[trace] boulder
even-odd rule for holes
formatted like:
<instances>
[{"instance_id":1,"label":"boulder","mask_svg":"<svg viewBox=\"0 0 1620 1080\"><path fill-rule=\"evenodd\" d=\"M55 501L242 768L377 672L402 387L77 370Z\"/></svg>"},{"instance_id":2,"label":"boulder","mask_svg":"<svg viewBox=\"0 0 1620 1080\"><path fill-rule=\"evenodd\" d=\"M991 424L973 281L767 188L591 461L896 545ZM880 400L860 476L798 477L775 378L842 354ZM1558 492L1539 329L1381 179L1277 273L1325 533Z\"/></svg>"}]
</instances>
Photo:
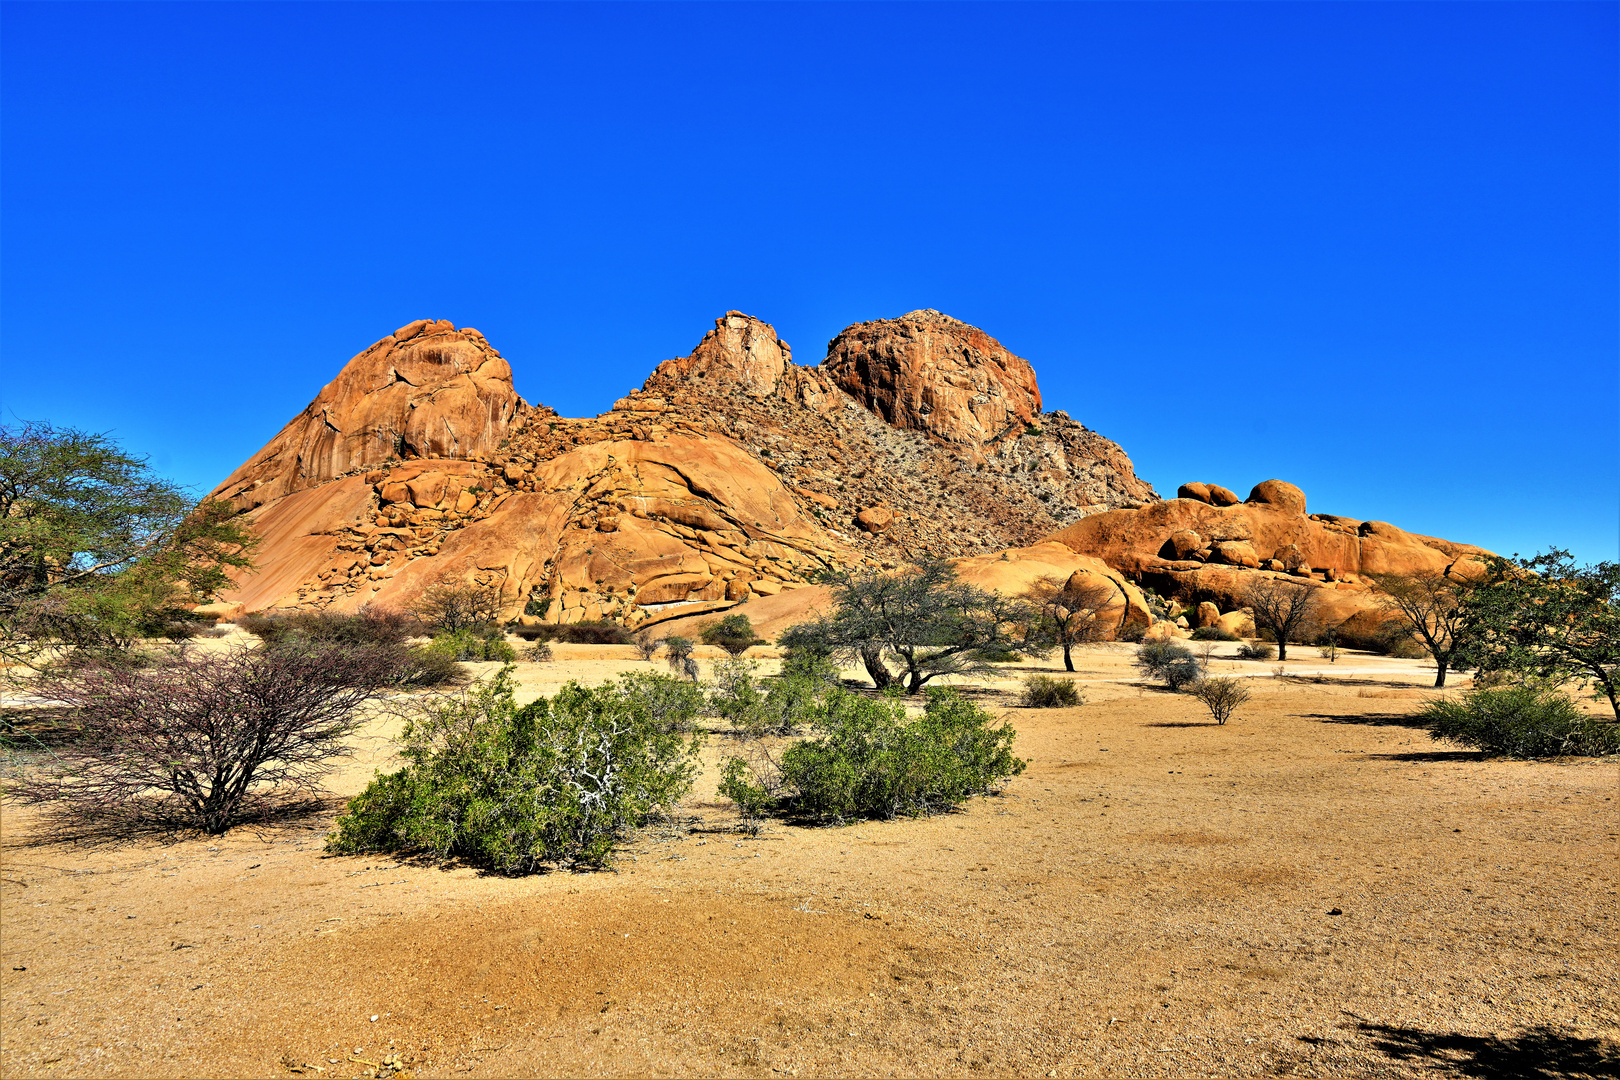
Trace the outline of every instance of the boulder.
<instances>
[{"instance_id":1,"label":"boulder","mask_svg":"<svg viewBox=\"0 0 1620 1080\"><path fill-rule=\"evenodd\" d=\"M1219 485L1212 484L1208 485L1210 503L1217 506L1230 506L1237 505L1241 501L1235 492Z\"/></svg>"},{"instance_id":2,"label":"boulder","mask_svg":"<svg viewBox=\"0 0 1620 1080\"><path fill-rule=\"evenodd\" d=\"M1221 615L1216 621L1214 625L1227 632L1239 637L1250 637L1254 635L1255 629L1252 618L1248 613L1238 610Z\"/></svg>"},{"instance_id":3,"label":"boulder","mask_svg":"<svg viewBox=\"0 0 1620 1080\"><path fill-rule=\"evenodd\" d=\"M891 319L853 324L831 341L822 370L834 384L894 426L926 432L952 443L976 447L1022 432L1041 411L1041 397L1033 368L983 331L937 311L926 308Z\"/></svg>"},{"instance_id":4,"label":"boulder","mask_svg":"<svg viewBox=\"0 0 1620 1080\"><path fill-rule=\"evenodd\" d=\"M1209 561L1228 565L1255 568L1259 567L1259 559L1252 544L1248 541L1223 541L1213 544Z\"/></svg>"},{"instance_id":5,"label":"boulder","mask_svg":"<svg viewBox=\"0 0 1620 1080\"><path fill-rule=\"evenodd\" d=\"M1264 481L1254 486L1247 500L1248 504L1261 504L1269 506L1282 513L1292 516L1304 517L1306 512L1306 498L1304 492L1296 486L1280 480L1273 479Z\"/></svg>"},{"instance_id":6,"label":"boulder","mask_svg":"<svg viewBox=\"0 0 1620 1080\"><path fill-rule=\"evenodd\" d=\"M872 507L861 510L856 516L854 521L860 528L870 533L881 533L891 525L894 519L894 512L884 507Z\"/></svg>"},{"instance_id":7,"label":"boulder","mask_svg":"<svg viewBox=\"0 0 1620 1080\"><path fill-rule=\"evenodd\" d=\"M1161 557L1174 560L1188 560L1204 548L1204 542L1197 532L1189 529L1183 529L1172 532L1160 552Z\"/></svg>"},{"instance_id":8,"label":"boulder","mask_svg":"<svg viewBox=\"0 0 1620 1080\"><path fill-rule=\"evenodd\" d=\"M1208 504L1212 502L1208 485L1200 482L1190 482L1179 486L1177 492L1177 498L1191 499Z\"/></svg>"},{"instance_id":9,"label":"boulder","mask_svg":"<svg viewBox=\"0 0 1620 1080\"><path fill-rule=\"evenodd\" d=\"M1195 625L1200 628L1214 627L1218 624L1220 617L1219 607L1215 603L1206 600L1199 603L1195 615Z\"/></svg>"}]
</instances>

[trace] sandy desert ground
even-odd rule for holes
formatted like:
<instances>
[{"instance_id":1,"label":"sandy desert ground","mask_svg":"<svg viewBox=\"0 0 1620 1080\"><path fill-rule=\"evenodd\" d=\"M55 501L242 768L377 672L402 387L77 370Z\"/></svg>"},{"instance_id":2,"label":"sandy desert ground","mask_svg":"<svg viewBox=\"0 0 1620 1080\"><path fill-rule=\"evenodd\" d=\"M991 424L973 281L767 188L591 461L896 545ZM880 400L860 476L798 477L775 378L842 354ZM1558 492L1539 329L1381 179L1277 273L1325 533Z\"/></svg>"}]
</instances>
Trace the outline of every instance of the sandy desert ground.
<instances>
[{"instance_id":1,"label":"sandy desert ground","mask_svg":"<svg viewBox=\"0 0 1620 1080\"><path fill-rule=\"evenodd\" d=\"M385 858L327 857L321 849L333 812L210 838L77 843L42 838L34 813L8 804L0 824L4 1076L934 1076L1599 1076L1620 1070L1616 935L1616 761L1586 759L1555 763L1491 760L1432 741L1406 719L1433 678L1420 664L1356 655L1291 661L1282 680L1266 665L1217 660L1217 672L1254 675L1254 699L1229 726L1213 726L1194 699L1132 684L1127 646L1093 646L1080 655L1084 707L1038 711L1013 708L1017 679L1053 664L1026 663L980 693L1019 730L1018 749L1031 765L1000 794L933 818L739 835L711 768L685 806L690 825L649 829L626 845L614 872L503 878ZM555 663L521 668L526 695L640 666L627 648L560 647ZM330 784L336 796L354 794L389 757L388 729L379 723L357 739L357 756ZM717 735L705 753L711 763L730 749Z\"/></svg>"}]
</instances>

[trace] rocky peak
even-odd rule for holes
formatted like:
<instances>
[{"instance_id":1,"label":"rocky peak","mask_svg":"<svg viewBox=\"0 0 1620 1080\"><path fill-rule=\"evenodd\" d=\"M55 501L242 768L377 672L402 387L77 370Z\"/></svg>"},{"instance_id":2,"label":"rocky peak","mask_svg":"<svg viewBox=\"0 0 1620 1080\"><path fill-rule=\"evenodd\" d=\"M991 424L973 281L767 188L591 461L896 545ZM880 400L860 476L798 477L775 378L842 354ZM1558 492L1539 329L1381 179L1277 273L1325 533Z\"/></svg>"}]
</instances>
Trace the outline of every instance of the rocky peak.
<instances>
[{"instance_id":1,"label":"rocky peak","mask_svg":"<svg viewBox=\"0 0 1620 1080\"><path fill-rule=\"evenodd\" d=\"M895 318L853 324L831 341L821 370L840 388L894 426L926 432L947 441L978 448L1022 432L1041 411L1041 397L1033 367L981 330L933 309L921 309Z\"/></svg>"},{"instance_id":2,"label":"rocky peak","mask_svg":"<svg viewBox=\"0 0 1620 1080\"><path fill-rule=\"evenodd\" d=\"M791 362L791 347L779 338L771 325L738 311L728 311L703 338L690 355L664 361L653 373L654 377L669 379L699 378L736 383L754 397L764 397L774 392Z\"/></svg>"},{"instance_id":3,"label":"rocky peak","mask_svg":"<svg viewBox=\"0 0 1620 1080\"><path fill-rule=\"evenodd\" d=\"M215 490L214 496L234 500L246 509L392 458L466 458L494 451L524 404L514 391L510 366L476 328L457 329L449 320L416 320L357 354L296 418Z\"/></svg>"}]
</instances>

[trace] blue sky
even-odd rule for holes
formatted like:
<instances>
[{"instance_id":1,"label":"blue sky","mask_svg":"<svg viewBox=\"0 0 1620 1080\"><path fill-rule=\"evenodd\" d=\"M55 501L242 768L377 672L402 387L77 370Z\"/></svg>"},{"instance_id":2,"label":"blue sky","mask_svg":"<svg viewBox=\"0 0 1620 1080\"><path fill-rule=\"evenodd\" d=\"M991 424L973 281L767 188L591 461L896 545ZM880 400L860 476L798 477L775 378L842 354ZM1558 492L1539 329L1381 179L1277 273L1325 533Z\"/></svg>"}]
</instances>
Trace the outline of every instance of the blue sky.
<instances>
[{"instance_id":1,"label":"blue sky","mask_svg":"<svg viewBox=\"0 0 1620 1080\"><path fill-rule=\"evenodd\" d=\"M572 416L599 412L734 307L772 322L806 364L848 323L932 306L980 326L1035 364L1047 404L1120 442L1162 495L1195 478L1240 490L1273 475L1302 485L1314 510L1391 521L1410 530L1525 553L1559 544L1587 561L1616 558L1620 488L1620 365L1617 361L1617 8L1615 4L711 4L5 4L0 9L0 354L6 416L110 431L178 480L208 489L301 409L349 357L405 321L431 316L481 328L513 364L520 393Z\"/></svg>"}]
</instances>

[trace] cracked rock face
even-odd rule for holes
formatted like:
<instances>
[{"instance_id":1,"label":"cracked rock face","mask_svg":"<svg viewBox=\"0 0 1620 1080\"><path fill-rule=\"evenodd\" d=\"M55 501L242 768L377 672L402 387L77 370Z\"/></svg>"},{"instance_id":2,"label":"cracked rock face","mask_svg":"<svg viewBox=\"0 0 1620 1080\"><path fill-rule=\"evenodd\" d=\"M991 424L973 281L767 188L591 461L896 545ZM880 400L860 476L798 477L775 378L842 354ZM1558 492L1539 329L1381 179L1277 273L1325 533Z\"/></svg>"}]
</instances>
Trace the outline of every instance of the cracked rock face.
<instances>
[{"instance_id":1,"label":"cracked rock face","mask_svg":"<svg viewBox=\"0 0 1620 1080\"><path fill-rule=\"evenodd\" d=\"M249 509L395 457L466 458L494 450L524 404L513 389L511 367L475 328L456 329L448 320L419 320L408 324L351 359L314 400L260 451L236 470L213 494Z\"/></svg>"},{"instance_id":2,"label":"cracked rock face","mask_svg":"<svg viewBox=\"0 0 1620 1080\"><path fill-rule=\"evenodd\" d=\"M952 443L978 447L1022 432L1041 411L1041 397L1033 367L983 331L930 308L897 317L850 325L830 343L822 370L840 388L894 426L926 432Z\"/></svg>"}]
</instances>

